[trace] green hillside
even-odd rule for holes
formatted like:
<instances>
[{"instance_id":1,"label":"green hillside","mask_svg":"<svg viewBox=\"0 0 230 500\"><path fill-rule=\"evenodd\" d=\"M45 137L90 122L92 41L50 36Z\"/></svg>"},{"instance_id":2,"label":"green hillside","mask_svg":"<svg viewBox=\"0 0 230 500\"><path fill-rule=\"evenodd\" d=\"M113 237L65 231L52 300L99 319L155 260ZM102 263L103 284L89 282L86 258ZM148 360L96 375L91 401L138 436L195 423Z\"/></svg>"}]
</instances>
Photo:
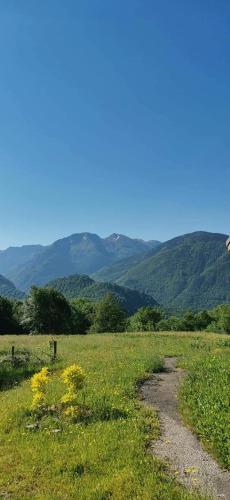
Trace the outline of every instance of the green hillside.
<instances>
[{"instance_id":1,"label":"green hillside","mask_svg":"<svg viewBox=\"0 0 230 500\"><path fill-rule=\"evenodd\" d=\"M155 241L146 242L142 240L130 238L124 235L113 234L107 238L101 238L97 234L87 233L78 233L58 240L48 246L33 249L34 254L31 259L31 247L27 248L28 259L26 259L26 253L20 248L8 249L0 253L0 271L11 280L21 289L26 291L33 285L42 286L50 280L76 273L81 274L92 274L105 266L109 266L122 259L130 256L149 251L152 248L156 247L159 243ZM14 261L12 264L12 257Z\"/></svg>"},{"instance_id":2,"label":"green hillside","mask_svg":"<svg viewBox=\"0 0 230 500\"><path fill-rule=\"evenodd\" d=\"M100 300L106 293L110 292L114 294L127 312L132 313L142 306L150 305L153 306L158 305L154 299L150 296L138 291L132 290L126 287L120 286L116 284L96 282L87 276L83 275L83 276L75 274L64 278L61 278L51 281L46 285L59 291L64 294L67 299L70 299L78 297L82 297L94 300Z\"/></svg>"},{"instance_id":3,"label":"green hillside","mask_svg":"<svg viewBox=\"0 0 230 500\"><path fill-rule=\"evenodd\" d=\"M110 282L116 282L124 274L131 268L137 265L145 259L150 255L150 250L148 253L146 252L135 255L122 259L115 263L110 266L106 266L91 275L91 277L97 281Z\"/></svg>"},{"instance_id":4,"label":"green hillside","mask_svg":"<svg viewBox=\"0 0 230 500\"><path fill-rule=\"evenodd\" d=\"M13 283L4 277L5 276L0 275L0 296L5 297L11 299L21 299L24 297L24 293L17 289Z\"/></svg>"},{"instance_id":5,"label":"green hillside","mask_svg":"<svg viewBox=\"0 0 230 500\"><path fill-rule=\"evenodd\" d=\"M11 279L11 275L13 276L19 267L23 266L29 262L37 256L42 252L44 248L40 245L24 245L20 247L10 247L4 250L0 250L0 273L7 277Z\"/></svg>"},{"instance_id":6,"label":"green hillside","mask_svg":"<svg viewBox=\"0 0 230 500\"><path fill-rule=\"evenodd\" d=\"M225 247L226 235L203 232L195 232L168 241L162 244L154 251L152 256L146 258L136 265L132 266L127 270L125 266L120 266L120 273L116 275L115 280L118 284L138 290L153 296L158 302L166 307L186 309L191 308L196 309L211 308L218 304L230 302L230 259ZM114 266L110 273L107 268L107 279L114 276Z\"/></svg>"}]
</instances>

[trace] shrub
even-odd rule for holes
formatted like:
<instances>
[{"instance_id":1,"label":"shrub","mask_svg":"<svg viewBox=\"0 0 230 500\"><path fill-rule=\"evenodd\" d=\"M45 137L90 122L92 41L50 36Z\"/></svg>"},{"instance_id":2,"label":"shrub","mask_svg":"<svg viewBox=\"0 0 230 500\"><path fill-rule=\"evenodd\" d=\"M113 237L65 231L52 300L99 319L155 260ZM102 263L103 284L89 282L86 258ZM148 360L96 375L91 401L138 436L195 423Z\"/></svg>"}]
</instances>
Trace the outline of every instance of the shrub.
<instances>
[{"instance_id":1,"label":"shrub","mask_svg":"<svg viewBox=\"0 0 230 500\"><path fill-rule=\"evenodd\" d=\"M157 325L159 322L163 317L163 313L160 309L149 306L145 306L147 307L142 307L130 318L129 323L128 329L131 331L152 331L156 330Z\"/></svg>"},{"instance_id":2,"label":"shrub","mask_svg":"<svg viewBox=\"0 0 230 500\"><path fill-rule=\"evenodd\" d=\"M48 383L49 379L49 372L47 367L43 367L40 372L34 374L31 380L31 386L33 394L32 405L32 409L35 410L40 410L44 408L46 404L46 387Z\"/></svg>"},{"instance_id":3,"label":"shrub","mask_svg":"<svg viewBox=\"0 0 230 500\"><path fill-rule=\"evenodd\" d=\"M83 388L84 383L85 375L83 371L79 365L73 364L65 369L62 374L61 377L63 381L67 386L67 390L66 394L62 397L61 401L65 407L65 415L70 417L74 417L78 412L77 399L78 391Z\"/></svg>"}]
</instances>

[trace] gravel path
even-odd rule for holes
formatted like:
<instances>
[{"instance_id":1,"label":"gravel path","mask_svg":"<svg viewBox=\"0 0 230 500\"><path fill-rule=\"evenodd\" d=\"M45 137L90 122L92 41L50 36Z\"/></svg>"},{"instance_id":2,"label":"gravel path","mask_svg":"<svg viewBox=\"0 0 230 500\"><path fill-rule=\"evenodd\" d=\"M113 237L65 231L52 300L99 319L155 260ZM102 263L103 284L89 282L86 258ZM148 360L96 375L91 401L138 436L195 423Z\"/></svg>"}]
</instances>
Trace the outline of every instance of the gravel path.
<instances>
[{"instance_id":1,"label":"gravel path","mask_svg":"<svg viewBox=\"0 0 230 500\"><path fill-rule=\"evenodd\" d=\"M214 459L207 453L203 449L197 437L187 428L183 424L178 413L177 394L180 380L183 374L181 370L175 368L176 358L165 358L165 371L159 374L155 374L142 386L141 393L144 401L150 406L152 405L159 413L160 422L162 431L160 439L151 445L151 450L153 454L167 460L171 465L171 469L178 474L178 479L186 486L191 489L195 487L199 489L202 493L207 494L216 499L230 500L230 473L221 469Z\"/></svg>"}]
</instances>

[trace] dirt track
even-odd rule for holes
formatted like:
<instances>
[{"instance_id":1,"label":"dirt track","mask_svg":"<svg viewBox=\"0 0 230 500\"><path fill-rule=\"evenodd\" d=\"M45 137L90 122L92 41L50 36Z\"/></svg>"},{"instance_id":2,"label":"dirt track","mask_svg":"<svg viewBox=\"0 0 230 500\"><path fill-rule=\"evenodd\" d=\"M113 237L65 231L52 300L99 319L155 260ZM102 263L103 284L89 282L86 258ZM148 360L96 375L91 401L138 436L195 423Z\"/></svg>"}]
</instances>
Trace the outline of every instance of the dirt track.
<instances>
[{"instance_id":1,"label":"dirt track","mask_svg":"<svg viewBox=\"0 0 230 500\"><path fill-rule=\"evenodd\" d=\"M198 439L189 429L184 426L178 413L177 394L180 380L182 373L180 370L175 368L176 358L165 358L165 371L159 374L153 375L142 387L141 392L143 399L148 406L152 406L158 411L162 430L160 439L156 442L152 443L151 448L152 453L169 462L172 470L178 474L178 478L184 485L190 489L196 487L202 492L207 494L216 499L230 500L230 473L221 469L214 459L207 453L203 449Z\"/></svg>"}]
</instances>

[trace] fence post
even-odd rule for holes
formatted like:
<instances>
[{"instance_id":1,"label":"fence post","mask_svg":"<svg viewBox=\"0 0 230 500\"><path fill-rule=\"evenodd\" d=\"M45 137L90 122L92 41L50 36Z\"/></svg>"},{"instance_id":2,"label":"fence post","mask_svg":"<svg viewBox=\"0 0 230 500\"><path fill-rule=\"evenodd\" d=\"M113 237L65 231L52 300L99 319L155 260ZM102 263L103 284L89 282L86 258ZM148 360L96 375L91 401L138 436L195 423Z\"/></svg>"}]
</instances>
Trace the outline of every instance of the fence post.
<instances>
[{"instance_id":1,"label":"fence post","mask_svg":"<svg viewBox=\"0 0 230 500\"><path fill-rule=\"evenodd\" d=\"M52 340L48 343L50 344L51 356L51 360L54 361L56 360L57 356L57 340Z\"/></svg>"},{"instance_id":2,"label":"fence post","mask_svg":"<svg viewBox=\"0 0 230 500\"><path fill-rule=\"evenodd\" d=\"M12 344L11 351L12 360L14 360L15 352L15 346L13 345Z\"/></svg>"},{"instance_id":3,"label":"fence post","mask_svg":"<svg viewBox=\"0 0 230 500\"><path fill-rule=\"evenodd\" d=\"M53 345L53 349L54 347L53 352L53 360L55 361L57 357L57 340L54 340Z\"/></svg>"}]
</instances>

